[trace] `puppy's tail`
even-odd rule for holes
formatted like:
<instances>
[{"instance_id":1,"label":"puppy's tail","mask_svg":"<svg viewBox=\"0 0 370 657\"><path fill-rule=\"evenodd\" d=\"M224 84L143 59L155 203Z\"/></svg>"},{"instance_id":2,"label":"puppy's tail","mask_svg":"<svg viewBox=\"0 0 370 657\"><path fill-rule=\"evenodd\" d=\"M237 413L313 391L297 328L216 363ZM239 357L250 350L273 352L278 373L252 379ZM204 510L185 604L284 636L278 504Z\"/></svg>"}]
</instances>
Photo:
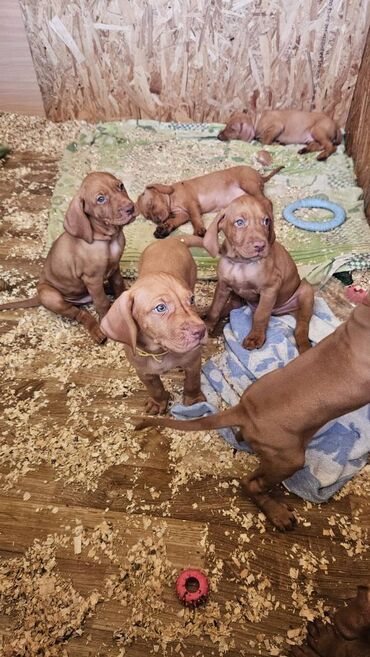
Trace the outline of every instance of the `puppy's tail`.
<instances>
[{"instance_id":1,"label":"puppy's tail","mask_svg":"<svg viewBox=\"0 0 370 657\"><path fill-rule=\"evenodd\" d=\"M166 427L175 429L181 431L193 431L215 429L236 426L242 426L245 421L245 412L240 403L219 413L192 420L177 420L168 418L148 417L140 419L140 422L135 426L135 430L139 430L148 427ZM134 415L131 419L138 419Z\"/></svg>"},{"instance_id":2,"label":"puppy's tail","mask_svg":"<svg viewBox=\"0 0 370 657\"><path fill-rule=\"evenodd\" d=\"M38 295L33 296L27 299L16 301L11 301L4 304L0 304L0 311L5 310L11 310L19 308L26 308L37 307L42 305Z\"/></svg>"},{"instance_id":3,"label":"puppy's tail","mask_svg":"<svg viewBox=\"0 0 370 657\"><path fill-rule=\"evenodd\" d=\"M267 176L263 176L264 183L265 183L269 180L281 170L285 168L284 165L282 165L271 171Z\"/></svg>"}]
</instances>

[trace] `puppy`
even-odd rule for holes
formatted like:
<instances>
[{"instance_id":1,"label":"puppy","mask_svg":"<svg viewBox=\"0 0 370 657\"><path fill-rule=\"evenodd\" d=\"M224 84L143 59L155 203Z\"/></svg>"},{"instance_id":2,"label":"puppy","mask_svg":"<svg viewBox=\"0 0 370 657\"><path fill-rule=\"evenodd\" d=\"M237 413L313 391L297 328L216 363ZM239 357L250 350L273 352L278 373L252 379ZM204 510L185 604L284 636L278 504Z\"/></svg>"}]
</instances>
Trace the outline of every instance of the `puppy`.
<instances>
[{"instance_id":1,"label":"puppy","mask_svg":"<svg viewBox=\"0 0 370 657\"><path fill-rule=\"evenodd\" d=\"M283 167L279 167L265 177L252 168L247 166L238 166L175 183L171 185L155 184L148 185L145 190L138 198L136 205L137 212L158 225L153 236L163 238L181 225L190 220L193 226L194 235L203 236L205 231L201 215L207 213L220 210L230 203L236 197L246 193L252 196L261 197L263 193L264 184Z\"/></svg>"},{"instance_id":2,"label":"puppy","mask_svg":"<svg viewBox=\"0 0 370 657\"><path fill-rule=\"evenodd\" d=\"M243 347L247 349L259 348L264 344L270 315L293 314L296 318L295 338L300 354L311 347L308 337L309 323L313 309L314 296L313 289L307 281L301 281L295 263L284 247L275 241L275 236L271 204L262 199L244 195L236 199L216 217L203 238L203 245L213 257L219 254L218 232L222 231L226 238L220 250L221 258L218 265L218 280L213 300L206 317L206 324L209 331L213 330L219 320L224 314L232 293L242 300L250 305L254 312L251 333L243 340Z\"/></svg>"},{"instance_id":3,"label":"puppy","mask_svg":"<svg viewBox=\"0 0 370 657\"><path fill-rule=\"evenodd\" d=\"M248 495L279 530L292 529L296 520L292 511L268 495L269 490L304 467L306 449L313 436L329 421L355 410L370 402L370 301L368 297L367 302L355 308L347 321L312 349L291 361L288 365L263 376L246 389L237 405L217 414L190 421L146 418L138 424L137 429L152 426L168 427L183 431L196 431L240 426L242 439L247 442L260 459L260 466L241 482Z\"/></svg>"},{"instance_id":4,"label":"puppy","mask_svg":"<svg viewBox=\"0 0 370 657\"><path fill-rule=\"evenodd\" d=\"M335 121L321 112L312 112L300 110L289 109L287 110L266 110L254 117L247 111L232 114L224 129L218 134L218 139L225 141L232 139L238 139L248 142L255 139L266 145L276 142L284 145L289 144L306 144L298 153L303 154L320 150L317 160L325 160L336 151L336 145L340 145L342 137L340 129Z\"/></svg>"},{"instance_id":5,"label":"puppy","mask_svg":"<svg viewBox=\"0 0 370 657\"><path fill-rule=\"evenodd\" d=\"M139 264L139 277L130 289L122 294L114 303L101 323L101 328L105 335L123 344L128 359L135 368L139 378L145 385L149 394L145 407L146 411L154 414L165 413L171 395L163 387L160 375L175 368L182 368L185 372L183 401L186 406L205 399L200 387L201 347L206 338L206 326L195 311L194 290L196 279L196 265L186 244L186 238L178 239L174 238L161 243L155 242L149 245L142 253Z\"/></svg>"},{"instance_id":6,"label":"puppy","mask_svg":"<svg viewBox=\"0 0 370 657\"><path fill-rule=\"evenodd\" d=\"M37 287L37 295L29 299L0 305L0 310L33 307L41 305L57 314L76 320L83 324L95 342L101 343L107 338L101 331L98 323L88 311L79 306L92 301L101 320L110 307L110 302L104 290L104 282L108 281L116 297L125 289L124 281L119 268L119 264L125 244L122 227L132 222L135 217L134 206L122 182L110 173L92 172L85 177L79 190L72 200L65 215L64 226L65 232L56 239L51 248L45 261Z\"/></svg>"}]
</instances>

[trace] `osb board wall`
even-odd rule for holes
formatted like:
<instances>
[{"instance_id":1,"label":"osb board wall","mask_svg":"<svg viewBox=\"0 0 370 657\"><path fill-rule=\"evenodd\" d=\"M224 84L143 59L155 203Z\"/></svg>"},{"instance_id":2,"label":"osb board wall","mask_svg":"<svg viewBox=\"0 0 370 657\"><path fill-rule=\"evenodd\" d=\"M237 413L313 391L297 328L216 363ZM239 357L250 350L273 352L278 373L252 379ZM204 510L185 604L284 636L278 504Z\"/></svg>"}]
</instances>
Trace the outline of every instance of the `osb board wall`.
<instances>
[{"instance_id":1,"label":"osb board wall","mask_svg":"<svg viewBox=\"0 0 370 657\"><path fill-rule=\"evenodd\" d=\"M349 114L346 126L346 145L348 153L354 158L355 164L355 168L359 183L364 190L365 210L370 223L370 29L369 31L365 49Z\"/></svg>"},{"instance_id":2,"label":"osb board wall","mask_svg":"<svg viewBox=\"0 0 370 657\"><path fill-rule=\"evenodd\" d=\"M0 111L20 112L18 113L44 115L44 107L32 60L21 11L18 3L13 0L0 0Z\"/></svg>"},{"instance_id":3,"label":"osb board wall","mask_svg":"<svg viewBox=\"0 0 370 657\"><path fill-rule=\"evenodd\" d=\"M232 110L252 106L259 108L291 106L326 110L343 124L347 116L370 20L370 3L365 0L71 0L20 0L47 115L56 121L77 117L92 120L124 117L203 121L224 120Z\"/></svg>"}]
</instances>

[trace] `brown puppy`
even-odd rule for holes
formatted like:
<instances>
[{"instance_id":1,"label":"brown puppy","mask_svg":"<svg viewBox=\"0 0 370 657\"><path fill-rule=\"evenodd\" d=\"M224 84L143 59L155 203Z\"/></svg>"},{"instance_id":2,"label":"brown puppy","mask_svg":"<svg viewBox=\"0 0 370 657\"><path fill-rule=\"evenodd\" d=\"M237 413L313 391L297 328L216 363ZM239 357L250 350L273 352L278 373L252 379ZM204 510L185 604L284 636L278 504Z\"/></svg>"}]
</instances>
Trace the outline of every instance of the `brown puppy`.
<instances>
[{"instance_id":1,"label":"brown puppy","mask_svg":"<svg viewBox=\"0 0 370 657\"><path fill-rule=\"evenodd\" d=\"M304 148L299 151L300 154L317 151L321 151L317 158L319 160L324 160L336 151L336 145L341 143L341 132L336 122L322 112L313 112L291 109L289 110L266 110L254 117L248 112L241 112L232 114L224 129L219 133L218 138L223 141L227 141L231 139L238 139L249 142L255 139L266 145L276 142L284 145L289 144L307 144Z\"/></svg>"},{"instance_id":2,"label":"brown puppy","mask_svg":"<svg viewBox=\"0 0 370 657\"><path fill-rule=\"evenodd\" d=\"M145 408L147 412L163 414L166 410L170 395L164 388L159 375L175 368L182 368L185 372L183 401L186 406L205 399L200 387L201 345L205 342L206 332L205 324L197 315L194 304L194 288L196 280L196 265L186 244L188 240L174 238L161 243L155 242L149 245L142 253L139 264L139 277L130 289L122 294L114 303L101 323L101 328L108 337L123 343L128 360L135 368L140 379L147 388L149 395Z\"/></svg>"},{"instance_id":3,"label":"brown puppy","mask_svg":"<svg viewBox=\"0 0 370 657\"><path fill-rule=\"evenodd\" d=\"M121 228L135 219L134 206L121 181L109 173L94 172L87 175L84 179L79 190L70 203L64 221L65 232L56 239L47 256L37 287L37 296L23 301L11 302L0 305L0 310L31 307L42 305L46 308L65 317L76 320L85 326L95 342L100 343L107 338L101 331L98 323L88 311L78 306L92 300L101 320L110 307L110 302L104 290L104 281L108 281L116 297L125 289L124 281L119 268L119 263L125 244L125 240Z\"/></svg>"},{"instance_id":4,"label":"brown puppy","mask_svg":"<svg viewBox=\"0 0 370 657\"><path fill-rule=\"evenodd\" d=\"M264 184L283 167L279 167L264 177L250 166L238 166L220 171L217 171L201 176L169 185L156 184L148 185L145 190L139 197L136 204L137 212L158 225L153 236L163 238L181 225L190 220L193 226L195 235L203 236L206 232L200 215L207 213L220 210L230 203L233 199L246 193L252 196L263 197Z\"/></svg>"},{"instance_id":5,"label":"brown puppy","mask_svg":"<svg viewBox=\"0 0 370 657\"><path fill-rule=\"evenodd\" d=\"M333 614L333 624L326 624L318 620L308 624L307 645L295 646L291 653L293 657L369 657L370 651L370 584L358 586L357 597L349 602L348 606L341 608Z\"/></svg>"},{"instance_id":6,"label":"brown puppy","mask_svg":"<svg viewBox=\"0 0 370 657\"><path fill-rule=\"evenodd\" d=\"M297 320L295 334L298 349L300 353L309 348L308 330L313 308L314 294L311 285L305 281L301 281L295 263L284 247L275 241L271 204L266 201L244 195L235 200L215 218L203 239L203 246L215 257L219 253L218 232L222 231L227 236L220 250L221 256L218 266L218 281L212 303L206 317L207 329L212 331L220 318L225 315L225 309L232 293L248 303L254 311L252 330L243 342L243 347L247 349L259 348L264 344L270 315L293 314Z\"/></svg>"},{"instance_id":7,"label":"brown puppy","mask_svg":"<svg viewBox=\"0 0 370 657\"><path fill-rule=\"evenodd\" d=\"M284 505L268 495L269 490L304 467L306 447L316 432L328 422L370 402L370 300L354 309L348 320L316 346L293 360L286 366L265 375L246 389L237 405L217 414L190 421L148 418L144 419L137 428L152 426L170 427L182 431L194 431L233 427L240 427L242 437L260 458L260 466L246 478L242 480L242 485L248 495L279 530L291 529L295 522L294 514Z\"/></svg>"}]
</instances>

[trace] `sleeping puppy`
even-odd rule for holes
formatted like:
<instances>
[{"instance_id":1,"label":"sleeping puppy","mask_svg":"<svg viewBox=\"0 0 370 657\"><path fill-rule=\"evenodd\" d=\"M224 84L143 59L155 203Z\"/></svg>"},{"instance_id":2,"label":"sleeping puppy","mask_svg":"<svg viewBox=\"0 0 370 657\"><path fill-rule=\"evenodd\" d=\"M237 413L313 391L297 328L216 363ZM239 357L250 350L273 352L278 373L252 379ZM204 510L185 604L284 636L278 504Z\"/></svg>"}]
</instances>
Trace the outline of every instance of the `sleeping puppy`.
<instances>
[{"instance_id":1,"label":"sleeping puppy","mask_svg":"<svg viewBox=\"0 0 370 657\"><path fill-rule=\"evenodd\" d=\"M96 320L88 311L81 306L92 301L101 320L111 305L103 284L108 281L116 298L126 288L118 265L126 242L121 228L133 221L135 217L134 205L128 195L123 183L110 173L100 172L92 172L87 175L69 205L64 220L64 231L54 242L46 258L37 287L37 295L29 299L11 302L0 305L0 310L35 307L42 305L49 310L64 317L75 320L83 325L95 342L100 343L106 341L106 336L102 333Z\"/></svg>"},{"instance_id":2,"label":"sleeping puppy","mask_svg":"<svg viewBox=\"0 0 370 657\"><path fill-rule=\"evenodd\" d=\"M268 323L271 315L293 314L296 318L295 337L299 353L305 352L311 346L308 337L309 322L312 315L314 298L313 288L306 280L301 281L295 263L284 247L275 241L271 203L244 195L234 201L216 217L203 238L203 245L212 256L216 257L220 251L221 257L218 267L218 281L212 303L206 317L206 324L209 331L213 330L219 319L223 316L231 295L237 295L241 306L243 301L248 303L254 312L251 332L243 340L243 348L252 349L261 347L265 342ZM225 234L226 239L219 250L218 235L219 230Z\"/></svg>"},{"instance_id":3,"label":"sleeping puppy","mask_svg":"<svg viewBox=\"0 0 370 657\"><path fill-rule=\"evenodd\" d=\"M266 145L276 142L284 145L289 144L306 144L298 153L303 154L320 150L317 160L325 160L336 151L336 145L341 144L341 132L336 122L322 112L313 112L291 109L286 110L266 110L254 117L248 112L241 112L232 114L224 129L219 133L218 138L223 141L238 139L248 142L255 139Z\"/></svg>"},{"instance_id":4,"label":"sleeping puppy","mask_svg":"<svg viewBox=\"0 0 370 657\"><path fill-rule=\"evenodd\" d=\"M136 205L137 212L158 225L153 236L163 238L181 225L190 220L193 226L194 235L202 236L206 233L202 220L202 214L221 210L235 198L246 193L252 196L263 196L264 183L284 167L279 167L266 176L262 176L259 172L248 166L236 166L228 169L217 171L201 176L169 185L157 184L148 185L145 190L138 198Z\"/></svg>"},{"instance_id":5,"label":"sleeping puppy","mask_svg":"<svg viewBox=\"0 0 370 657\"><path fill-rule=\"evenodd\" d=\"M174 238L161 243L155 242L149 245L142 253L139 264L139 277L129 290L123 293L114 303L101 323L101 328L106 336L123 344L128 359L135 368L138 376L146 387L149 395L145 405L145 411L155 414L166 412L170 395L164 388L159 375L175 368L180 368L185 371L183 403L189 405L205 399L200 387L201 349L206 339L206 326L196 312L194 302L194 288L197 274L196 265L186 244L187 240L196 239L190 237L180 239Z\"/></svg>"}]
</instances>

